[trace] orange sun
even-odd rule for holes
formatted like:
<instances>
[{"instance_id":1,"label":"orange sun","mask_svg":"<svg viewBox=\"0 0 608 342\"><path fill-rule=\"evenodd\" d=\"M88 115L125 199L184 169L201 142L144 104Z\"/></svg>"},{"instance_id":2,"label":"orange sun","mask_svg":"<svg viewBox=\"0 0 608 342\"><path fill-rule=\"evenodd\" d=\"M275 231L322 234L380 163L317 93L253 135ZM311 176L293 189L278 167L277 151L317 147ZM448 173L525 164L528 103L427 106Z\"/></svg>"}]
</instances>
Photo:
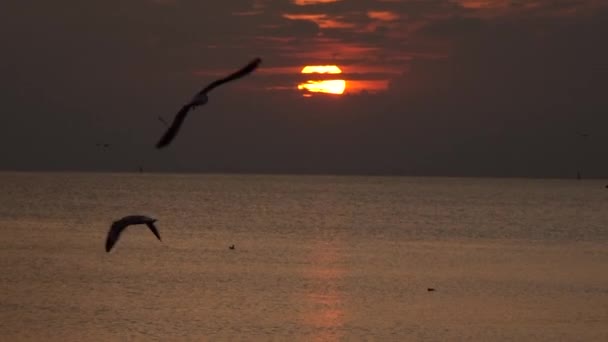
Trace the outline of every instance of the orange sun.
<instances>
[{"instance_id":1,"label":"orange sun","mask_svg":"<svg viewBox=\"0 0 608 342\"><path fill-rule=\"evenodd\" d=\"M342 79L329 79L327 80L309 80L303 83L298 84L298 89L310 92L332 94L343 94L346 88L346 81ZM305 66L301 71L302 74L338 74L342 73L341 69L335 65L319 65L315 66Z\"/></svg>"}]
</instances>

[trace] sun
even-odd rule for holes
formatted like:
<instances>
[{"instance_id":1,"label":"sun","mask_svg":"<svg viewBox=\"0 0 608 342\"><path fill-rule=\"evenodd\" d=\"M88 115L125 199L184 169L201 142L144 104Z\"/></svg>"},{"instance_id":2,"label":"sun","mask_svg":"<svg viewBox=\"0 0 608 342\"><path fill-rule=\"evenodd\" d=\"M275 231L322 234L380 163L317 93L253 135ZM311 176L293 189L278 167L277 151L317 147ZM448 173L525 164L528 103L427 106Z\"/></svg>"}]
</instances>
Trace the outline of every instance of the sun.
<instances>
[{"instance_id":1,"label":"sun","mask_svg":"<svg viewBox=\"0 0 608 342\"><path fill-rule=\"evenodd\" d=\"M318 81L310 80L306 82L299 84L298 87L299 90L304 90L312 92L316 92L332 94L343 94L346 87L346 80L324 80Z\"/></svg>"},{"instance_id":2,"label":"sun","mask_svg":"<svg viewBox=\"0 0 608 342\"><path fill-rule=\"evenodd\" d=\"M321 65L317 66L306 66L302 69L301 73L305 74L316 73L321 73L338 74L342 73L341 69L338 66L334 65Z\"/></svg>"},{"instance_id":3,"label":"sun","mask_svg":"<svg viewBox=\"0 0 608 342\"><path fill-rule=\"evenodd\" d=\"M308 80L305 82L298 84L297 88L300 90L315 93L335 94L339 95L343 94L346 88L346 81L342 79L328 79L326 80ZM305 66L301 71L302 74L341 74L342 72L338 66L334 65L314 65L310 66ZM304 95L310 95L308 92Z\"/></svg>"}]
</instances>

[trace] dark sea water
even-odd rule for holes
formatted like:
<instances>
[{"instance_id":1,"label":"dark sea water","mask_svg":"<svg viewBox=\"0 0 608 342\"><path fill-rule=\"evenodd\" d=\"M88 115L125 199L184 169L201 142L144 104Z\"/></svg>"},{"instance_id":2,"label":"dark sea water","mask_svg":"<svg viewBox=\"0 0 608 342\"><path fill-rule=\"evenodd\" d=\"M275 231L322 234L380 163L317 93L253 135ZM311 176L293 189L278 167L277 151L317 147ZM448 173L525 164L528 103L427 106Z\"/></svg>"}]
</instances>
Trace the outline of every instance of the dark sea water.
<instances>
[{"instance_id":1,"label":"dark sea water","mask_svg":"<svg viewBox=\"0 0 608 342\"><path fill-rule=\"evenodd\" d=\"M608 341L608 192L606 180L571 180L310 176L46 173L0 173L0 336L2 340L101 341L140 340L191 341ZM105 236L112 222L131 213L155 216L163 241L159 242L143 225L128 228L110 254L104 251Z\"/></svg>"}]
</instances>

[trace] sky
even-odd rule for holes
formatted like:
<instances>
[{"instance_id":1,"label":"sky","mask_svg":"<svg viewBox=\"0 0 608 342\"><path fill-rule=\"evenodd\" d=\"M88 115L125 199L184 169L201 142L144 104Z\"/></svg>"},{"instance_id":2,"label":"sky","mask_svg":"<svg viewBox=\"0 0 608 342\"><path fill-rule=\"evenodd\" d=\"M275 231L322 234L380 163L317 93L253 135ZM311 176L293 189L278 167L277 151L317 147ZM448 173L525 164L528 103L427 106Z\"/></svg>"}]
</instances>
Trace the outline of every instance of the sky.
<instances>
[{"instance_id":1,"label":"sky","mask_svg":"<svg viewBox=\"0 0 608 342\"><path fill-rule=\"evenodd\" d=\"M136 171L141 166L146 172L216 172L370 174L428 176L575 177L578 170L585 177L608 177L608 43L608 2L603 0L242 0L219 1L181 0L56 0L11 0L0 3L0 100L3 106L0 118L0 170ZM166 150L153 148L165 129L159 117L169 120L204 85L245 65L256 56L263 59L255 73L211 91L208 103L192 112L176 139ZM326 94L297 89L299 84L329 79L345 80L344 94ZM304 66L337 65L342 74L300 74Z\"/></svg>"}]
</instances>

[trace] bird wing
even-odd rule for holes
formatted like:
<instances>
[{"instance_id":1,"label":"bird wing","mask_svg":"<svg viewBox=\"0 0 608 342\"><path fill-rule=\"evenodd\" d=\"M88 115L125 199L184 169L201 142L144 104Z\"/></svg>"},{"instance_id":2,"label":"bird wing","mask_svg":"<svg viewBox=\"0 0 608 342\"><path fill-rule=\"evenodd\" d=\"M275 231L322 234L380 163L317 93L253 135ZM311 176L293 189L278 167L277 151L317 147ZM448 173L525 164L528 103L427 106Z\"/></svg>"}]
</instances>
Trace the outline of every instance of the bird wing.
<instances>
[{"instance_id":1,"label":"bird wing","mask_svg":"<svg viewBox=\"0 0 608 342\"><path fill-rule=\"evenodd\" d=\"M176 115L171 125L156 145L156 148L160 149L170 144L177 134L187 114L195 105L191 102L182 107L180 111ZM196 94L199 95L208 92L224 83L240 78L250 73L256 69L261 62L261 58L256 58L239 70L224 78L215 81Z\"/></svg>"},{"instance_id":2,"label":"bird wing","mask_svg":"<svg viewBox=\"0 0 608 342\"><path fill-rule=\"evenodd\" d=\"M192 106L191 104L186 104L188 105L183 106L180 110L176 115L171 125L164 134L156 145L156 148L160 149L170 144L177 134L180 128L188 113Z\"/></svg>"},{"instance_id":3,"label":"bird wing","mask_svg":"<svg viewBox=\"0 0 608 342\"><path fill-rule=\"evenodd\" d=\"M115 244L119 238L121 233L121 232L129 225L124 223L124 221L117 221L112 224L112 225L108 233L105 246L106 252L109 252Z\"/></svg>"},{"instance_id":4,"label":"bird wing","mask_svg":"<svg viewBox=\"0 0 608 342\"><path fill-rule=\"evenodd\" d=\"M159 232L155 226L152 222L151 222L146 223L146 224L156 237L157 237L159 241L162 241L160 236Z\"/></svg>"},{"instance_id":5,"label":"bird wing","mask_svg":"<svg viewBox=\"0 0 608 342\"><path fill-rule=\"evenodd\" d=\"M213 89L225 83L242 77L254 71L258 67L261 62L261 58L256 58L246 65L246 66L224 78L215 81L210 84L197 94L208 93Z\"/></svg>"}]
</instances>

